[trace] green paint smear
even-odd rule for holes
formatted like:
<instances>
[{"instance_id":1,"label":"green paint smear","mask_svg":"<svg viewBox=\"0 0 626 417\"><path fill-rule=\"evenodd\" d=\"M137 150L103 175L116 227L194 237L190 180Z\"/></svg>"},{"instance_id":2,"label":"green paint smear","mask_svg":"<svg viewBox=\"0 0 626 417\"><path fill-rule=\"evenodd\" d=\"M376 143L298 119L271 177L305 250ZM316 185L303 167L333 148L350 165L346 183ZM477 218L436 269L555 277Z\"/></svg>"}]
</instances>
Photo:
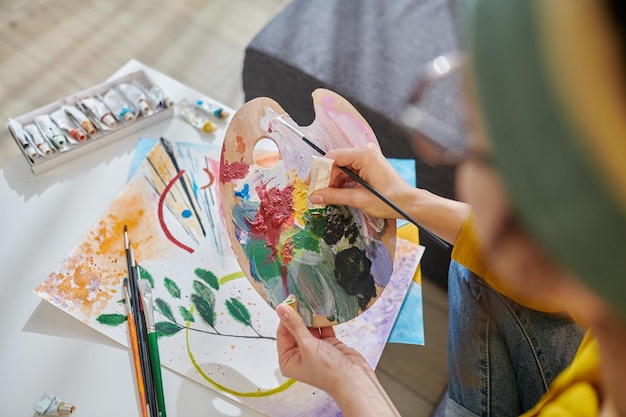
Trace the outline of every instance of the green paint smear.
<instances>
[{"instance_id":1,"label":"green paint smear","mask_svg":"<svg viewBox=\"0 0 626 417\"><path fill-rule=\"evenodd\" d=\"M175 282L166 277L164 279L164 285L170 295L174 298L180 299L181 292L179 287L178 286Z\"/></svg>"},{"instance_id":2,"label":"green paint smear","mask_svg":"<svg viewBox=\"0 0 626 417\"><path fill-rule=\"evenodd\" d=\"M325 217L326 208L322 213L318 213L314 214L310 211L305 212L303 219L305 222L305 230L309 233L313 235L321 238L323 236L326 225L326 215Z\"/></svg>"},{"instance_id":3,"label":"green paint smear","mask_svg":"<svg viewBox=\"0 0 626 417\"><path fill-rule=\"evenodd\" d=\"M217 277L213 272L201 268L197 268L194 272L197 276L207 283L210 287L216 290L219 290L219 282Z\"/></svg>"},{"instance_id":4,"label":"green paint smear","mask_svg":"<svg viewBox=\"0 0 626 417\"><path fill-rule=\"evenodd\" d=\"M314 252L319 252L319 246L320 238L312 234L308 229L304 229L292 236L292 242L294 246L294 250L308 250Z\"/></svg>"},{"instance_id":5,"label":"green paint smear","mask_svg":"<svg viewBox=\"0 0 626 417\"><path fill-rule=\"evenodd\" d=\"M182 327L170 322L157 322L155 325L155 329L157 336L157 338L173 336L183 329Z\"/></svg>"},{"instance_id":6,"label":"green paint smear","mask_svg":"<svg viewBox=\"0 0 626 417\"><path fill-rule=\"evenodd\" d=\"M232 297L228 300L226 300L226 306L231 316L242 324L246 326L252 326L251 321L251 317L248 309L240 301Z\"/></svg>"},{"instance_id":7,"label":"green paint smear","mask_svg":"<svg viewBox=\"0 0 626 417\"><path fill-rule=\"evenodd\" d=\"M183 318L184 321L189 322L195 322L195 320L192 313L187 309L183 306L180 306L179 308L179 312Z\"/></svg>"},{"instance_id":8,"label":"green paint smear","mask_svg":"<svg viewBox=\"0 0 626 417\"><path fill-rule=\"evenodd\" d=\"M119 314L103 314L97 317L97 321L102 324L105 325L113 327L118 326L126 322L127 318L125 315Z\"/></svg>"},{"instance_id":9,"label":"green paint smear","mask_svg":"<svg viewBox=\"0 0 626 417\"><path fill-rule=\"evenodd\" d=\"M267 246L266 242L258 239L250 239L245 248L247 256L250 262L251 268L256 272L255 277L271 288L275 286L281 276L281 265L276 258L275 260L271 249Z\"/></svg>"},{"instance_id":10,"label":"green paint smear","mask_svg":"<svg viewBox=\"0 0 626 417\"><path fill-rule=\"evenodd\" d=\"M169 319L173 322L176 322L170 306L169 305L166 301L160 298L156 298L154 302L154 306L155 310L159 312Z\"/></svg>"},{"instance_id":11,"label":"green paint smear","mask_svg":"<svg viewBox=\"0 0 626 417\"><path fill-rule=\"evenodd\" d=\"M298 310L304 308L307 312L314 311L321 315L325 316L329 321L345 322L357 316L359 308L358 298L347 294L344 290L333 278L332 270L330 270L331 265L325 265L323 263L316 265L299 265L298 272L289 278L293 280L294 287L297 288L299 299ZM311 324L311 318L304 318L307 325Z\"/></svg>"},{"instance_id":12,"label":"green paint smear","mask_svg":"<svg viewBox=\"0 0 626 417\"><path fill-rule=\"evenodd\" d=\"M141 279L145 279L149 281L152 289L153 288L155 287L155 283L153 278L149 271L144 268L140 265L138 265L140 276Z\"/></svg>"}]
</instances>

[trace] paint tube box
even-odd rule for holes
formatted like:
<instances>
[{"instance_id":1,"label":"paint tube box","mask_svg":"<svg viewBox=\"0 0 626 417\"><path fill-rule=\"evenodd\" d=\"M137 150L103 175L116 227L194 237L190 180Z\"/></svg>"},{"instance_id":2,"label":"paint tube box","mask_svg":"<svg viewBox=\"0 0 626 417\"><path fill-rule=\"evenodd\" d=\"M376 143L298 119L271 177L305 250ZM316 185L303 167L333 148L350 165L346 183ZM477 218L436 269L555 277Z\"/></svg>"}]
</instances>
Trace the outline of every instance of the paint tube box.
<instances>
[{"instance_id":1,"label":"paint tube box","mask_svg":"<svg viewBox=\"0 0 626 417\"><path fill-rule=\"evenodd\" d=\"M10 119L11 123L7 122L6 126L22 153L34 175L38 175L69 162L81 156L98 149L153 124L174 117L174 107L172 103L156 96L155 92L166 97L160 87L153 82L144 71L137 71L119 78L102 83L53 102L18 117ZM34 124L41 130L43 126L34 122L67 106L80 110L77 118L68 113L71 126L59 129L67 141L56 141L49 137L42 131L42 135L47 144L54 152L40 152L31 135L25 134L32 143L30 149L25 146L23 138L18 138L13 128L16 122L23 126ZM133 112L134 118L122 117L111 110L111 115L115 120L115 125L111 128L110 117L104 118L84 105L85 98L93 98L103 104L108 111L103 97L113 90L128 106L125 112ZM121 84L131 84L144 94L145 102L141 103L144 107L147 101L150 108L148 112L126 99L119 88ZM76 132L77 129L85 134L86 139L80 141L75 139L69 131ZM32 151L33 147L38 151L35 155ZM88 119L88 123L83 119L81 124L83 116Z\"/></svg>"}]
</instances>

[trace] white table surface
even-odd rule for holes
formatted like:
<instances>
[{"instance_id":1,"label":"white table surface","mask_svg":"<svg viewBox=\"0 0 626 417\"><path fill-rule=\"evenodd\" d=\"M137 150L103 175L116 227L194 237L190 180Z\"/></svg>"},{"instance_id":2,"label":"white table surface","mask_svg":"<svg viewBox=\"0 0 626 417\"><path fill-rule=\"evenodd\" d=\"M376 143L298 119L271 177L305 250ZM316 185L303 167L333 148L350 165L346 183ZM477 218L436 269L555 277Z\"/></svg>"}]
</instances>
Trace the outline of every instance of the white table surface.
<instances>
[{"instance_id":1,"label":"white table surface","mask_svg":"<svg viewBox=\"0 0 626 417\"><path fill-rule=\"evenodd\" d=\"M52 392L78 407L72 416L138 416L139 412L130 351L34 295L33 289L40 284L98 220L104 211L125 185L136 142L139 137L163 137L172 140L221 144L227 123L221 123L218 133L208 135L199 132L176 116L170 120L158 123L39 176L34 176L20 153L0 169L0 213L3 218L0 226L0 417L32 416L34 404L44 392ZM164 389L168 416L256 416L260 414L221 396L214 391L173 372L163 367ZM175 101L185 98L192 100L202 95L165 75L132 59L111 77L113 78L142 69Z\"/></svg>"}]
</instances>

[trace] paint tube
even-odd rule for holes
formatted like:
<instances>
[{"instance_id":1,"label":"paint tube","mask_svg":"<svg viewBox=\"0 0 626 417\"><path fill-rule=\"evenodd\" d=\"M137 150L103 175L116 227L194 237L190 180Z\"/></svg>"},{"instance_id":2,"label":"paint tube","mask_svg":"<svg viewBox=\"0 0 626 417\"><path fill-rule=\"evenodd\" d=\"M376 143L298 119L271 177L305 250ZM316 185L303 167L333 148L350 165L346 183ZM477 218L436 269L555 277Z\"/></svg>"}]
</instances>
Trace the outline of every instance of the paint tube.
<instances>
[{"instance_id":1,"label":"paint tube","mask_svg":"<svg viewBox=\"0 0 626 417\"><path fill-rule=\"evenodd\" d=\"M49 156L54 152L35 124L29 124L23 127L31 139L31 141L39 150L44 156Z\"/></svg>"},{"instance_id":2,"label":"paint tube","mask_svg":"<svg viewBox=\"0 0 626 417\"><path fill-rule=\"evenodd\" d=\"M194 127L204 132L212 132L216 130L217 126L209 120L190 103L185 99L176 104L181 115L185 121Z\"/></svg>"},{"instance_id":3,"label":"paint tube","mask_svg":"<svg viewBox=\"0 0 626 417\"><path fill-rule=\"evenodd\" d=\"M149 116L153 114L153 111L150 105L147 97L143 90L138 86L133 83L122 83L116 86L121 93L130 103L139 108L143 116Z\"/></svg>"},{"instance_id":4,"label":"paint tube","mask_svg":"<svg viewBox=\"0 0 626 417\"><path fill-rule=\"evenodd\" d=\"M91 120L77 107L73 105L65 105L61 107L68 115L72 119L78 124L86 131L88 135L92 136L96 133L96 129Z\"/></svg>"},{"instance_id":5,"label":"paint tube","mask_svg":"<svg viewBox=\"0 0 626 417\"><path fill-rule=\"evenodd\" d=\"M293 310L297 312L298 304L298 302L296 298L293 294L291 294L281 303L290 306Z\"/></svg>"},{"instance_id":6,"label":"paint tube","mask_svg":"<svg viewBox=\"0 0 626 417\"><path fill-rule=\"evenodd\" d=\"M37 126L44 136L48 138L59 150L63 148L67 145L67 138L63 133L56 125L52 120L49 115L45 114L34 117L34 121Z\"/></svg>"},{"instance_id":7,"label":"paint tube","mask_svg":"<svg viewBox=\"0 0 626 417\"><path fill-rule=\"evenodd\" d=\"M103 123L105 128L110 129L116 128L118 124L115 118L109 109L105 105L102 101L94 97L88 97L79 100L78 103L87 111L92 114L95 119Z\"/></svg>"},{"instance_id":8,"label":"paint tube","mask_svg":"<svg viewBox=\"0 0 626 417\"><path fill-rule=\"evenodd\" d=\"M39 415L56 416L60 416L71 415L75 411L76 407L73 405L65 402L58 396L52 393L44 393L40 399L36 402L33 408Z\"/></svg>"},{"instance_id":9,"label":"paint tube","mask_svg":"<svg viewBox=\"0 0 626 417\"><path fill-rule=\"evenodd\" d=\"M137 116L136 112L132 106L119 94L113 89L111 89L101 98L105 104L113 113L117 119L126 122L133 122Z\"/></svg>"},{"instance_id":10,"label":"paint tube","mask_svg":"<svg viewBox=\"0 0 626 417\"><path fill-rule=\"evenodd\" d=\"M53 121L60 129L64 130L70 134L76 140L81 142L87 139L87 135L70 120L68 116L62 108L61 108L51 113L50 116Z\"/></svg>"},{"instance_id":11,"label":"paint tube","mask_svg":"<svg viewBox=\"0 0 626 417\"><path fill-rule=\"evenodd\" d=\"M308 196L320 189L328 187L330 183L331 172L334 160L322 157L312 156L313 160L310 177L308 192ZM307 197L307 208L314 213L321 214L321 212L326 206L322 204L312 204Z\"/></svg>"},{"instance_id":12,"label":"paint tube","mask_svg":"<svg viewBox=\"0 0 626 417\"><path fill-rule=\"evenodd\" d=\"M175 104L172 100L165 96L163 92L159 87L155 85L151 85L148 91L148 93L151 97L158 105L159 107L164 108L172 107Z\"/></svg>"},{"instance_id":13,"label":"paint tube","mask_svg":"<svg viewBox=\"0 0 626 417\"><path fill-rule=\"evenodd\" d=\"M195 101L195 106L207 113L211 114L219 119L226 119L229 115L229 113L223 110L223 108L215 103L209 101L205 99L200 99Z\"/></svg>"},{"instance_id":14,"label":"paint tube","mask_svg":"<svg viewBox=\"0 0 626 417\"><path fill-rule=\"evenodd\" d=\"M22 147L25 154L32 160L33 160L39 157L39 154L34 146L30 142L26 133L23 127L20 123L13 119L8 119L7 127L15 139L17 139Z\"/></svg>"}]
</instances>

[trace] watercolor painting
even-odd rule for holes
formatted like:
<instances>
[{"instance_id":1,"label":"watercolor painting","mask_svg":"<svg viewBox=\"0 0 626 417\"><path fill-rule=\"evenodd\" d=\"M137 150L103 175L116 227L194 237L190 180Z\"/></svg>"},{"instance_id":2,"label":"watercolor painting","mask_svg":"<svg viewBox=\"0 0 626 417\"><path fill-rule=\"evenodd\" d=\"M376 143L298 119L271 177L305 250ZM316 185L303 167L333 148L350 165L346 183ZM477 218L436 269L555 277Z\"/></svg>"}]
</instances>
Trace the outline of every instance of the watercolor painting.
<instances>
[{"instance_id":1,"label":"watercolor painting","mask_svg":"<svg viewBox=\"0 0 626 417\"><path fill-rule=\"evenodd\" d=\"M311 172L312 156L321 156L319 152L277 119L306 132L307 139L323 150L378 143L369 125L345 99L327 90L314 91L313 100L316 117L312 124L303 128L294 123L277 103L268 98L258 98L247 103L239 109L225 136L220 167L220 183L226 221L240 265L253 284L271 306L276 306L292 293L298 299L298 311L308 325L320 327L349 321L372 306L389 281L392 272L395 246L395 220L375 218L353 208L332 205L311 211L307 208L308 186L306 181ZM259 139L270 139L277 145L280 158L272 167L261 166L254 158L253 148Z\"/></svg>"},{"instance_id":2,"label":"watercolor painting","mask_svg":"<svg viewBox=\"0 0 626 417\"><path fill-rule=\"evenodd\" d=\"M100 219L60 264L35 290L36 294L89 326L125 346L128 342L122 281L126 274L123 228L126 224L142 277L152 284L162 365L231 399L271 416L311 416L338 415L337 405L326 394L307 385L283 377L279 371L275 342L275 332L278 322L274 311L253 287L243 272L232 249L223 215L218 179L222 148L207 144L190 144L158 140L122 191L106 210ZM336 331L340 338L363 354L373 367L377 364L424 249L399 238L396 245L393 272L386 287L375 304L357 318L337 326Z\"/></svg>"}]
</instances>

